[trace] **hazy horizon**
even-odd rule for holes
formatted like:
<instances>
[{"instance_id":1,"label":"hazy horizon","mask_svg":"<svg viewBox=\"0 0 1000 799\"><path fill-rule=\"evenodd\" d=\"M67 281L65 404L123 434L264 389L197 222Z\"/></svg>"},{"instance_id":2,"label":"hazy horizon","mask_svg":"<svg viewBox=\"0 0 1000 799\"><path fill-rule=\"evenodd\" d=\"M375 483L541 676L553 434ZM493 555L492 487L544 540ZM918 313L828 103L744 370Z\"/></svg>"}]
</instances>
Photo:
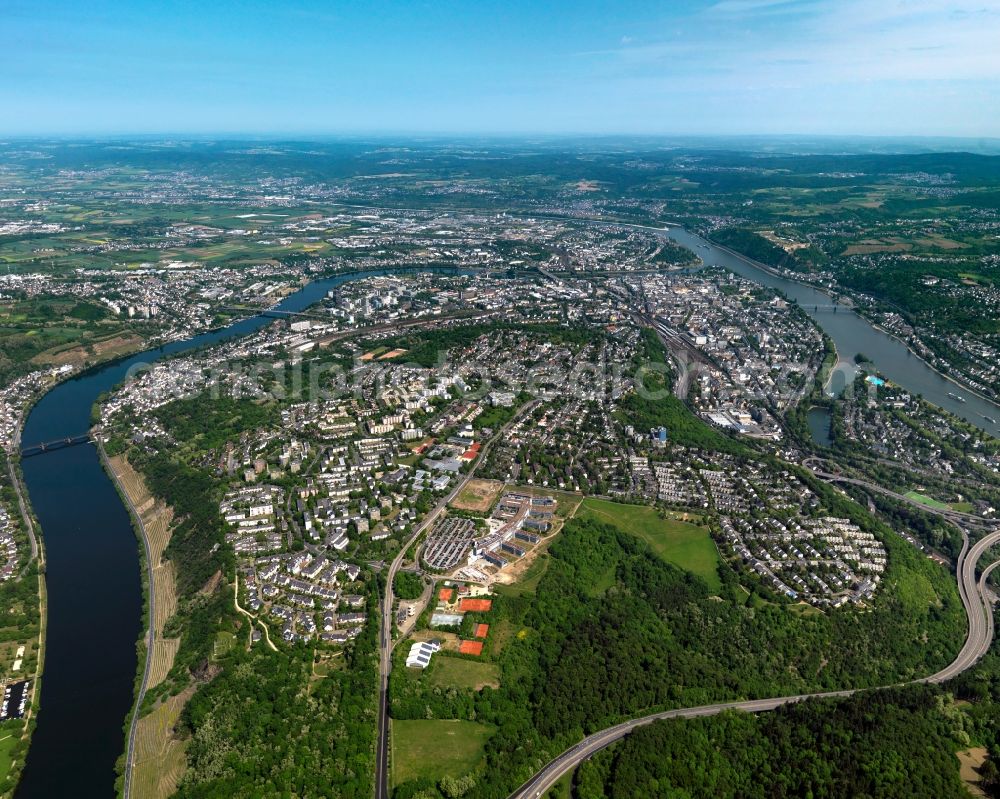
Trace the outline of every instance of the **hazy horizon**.
<instances>
[{"instance_id":1,"label":"hazy horizon","mask_svg":"<svg viewBox=\"0 0 1000 799\"><path fill-rule=\"evenodd\" d=\"M868 155L896 156L965 154L986 157L1000 157L1000 137L923 137L777 134L752 136L706 134L685 136L624 134L499 134L417 133L402 131L375 131L364 133L317 133L229 131L225 132L167 132L87 134L30 134L0 135L0 147L13 154L18 146L42 149L79 146L111 150L174 149L220 146L261 145L278 155L283 147L302 155L330 155L333 147L407 148L443 152L476 149L514 153L524 149L542 152L577 152L584 158L589 153L704 153L729 152L768 156L827 156L862 157ZM29 150L23 157L32 157Z\"/></svg>"}]
</instances>

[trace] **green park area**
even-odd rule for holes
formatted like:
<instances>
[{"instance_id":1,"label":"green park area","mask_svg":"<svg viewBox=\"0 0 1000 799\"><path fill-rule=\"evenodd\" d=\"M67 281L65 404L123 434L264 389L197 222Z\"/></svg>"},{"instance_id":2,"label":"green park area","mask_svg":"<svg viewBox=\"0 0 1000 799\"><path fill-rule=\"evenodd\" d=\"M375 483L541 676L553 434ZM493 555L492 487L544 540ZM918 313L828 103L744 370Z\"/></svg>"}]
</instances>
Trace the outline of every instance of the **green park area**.
<instances>
[{"instance_id":1,"label":"green park area","mask_svg":"<svg viewBox=\"0 0 1000 799\"><path fill-rule=\"evenodd\" d=\"M659 511L649 506L629 505L592 498L586 498L577 514L579 518L590 519L612 525L622 531L638 537L647 542L655 553L663 560L695 574L703 579L712 591L721 591L721 583L717 570L719 559L718 550L707 529L698 525L671 518L661 518Z\"/></svg>"},{"instance_id":2,"label":"green park area","mask_svg":"<svg viewBox=\"0 0 1000 799\"><path fill-rule=\"evenodd\" d=\"M436 782L444 777L460 778L479 768L484 758L486 742L494 730L493 726L476 722L457 720L395 720L391 721L392 784L396 786L411 780L428 779Z\"/></svg>"}]
</instances>

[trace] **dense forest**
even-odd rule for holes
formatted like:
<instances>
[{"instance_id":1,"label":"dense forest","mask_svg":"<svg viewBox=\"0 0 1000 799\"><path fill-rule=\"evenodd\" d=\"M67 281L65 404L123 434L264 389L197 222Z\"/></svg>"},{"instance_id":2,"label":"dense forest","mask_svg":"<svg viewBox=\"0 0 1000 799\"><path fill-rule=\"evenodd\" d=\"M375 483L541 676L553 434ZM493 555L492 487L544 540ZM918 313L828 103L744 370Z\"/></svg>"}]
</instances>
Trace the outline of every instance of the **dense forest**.
<instances>
[{"instance_id":1,"label":"dense forest","mask_svg":"<svg viewBox=\"0 0 1000 799\"><path fill-rule=\"evenodd\" d=\"M710 718L658 722L640 730L581 766L574 778L574 799L616 799L635 796L734 797L925 797L929 799L970 796L959 778L958 749L977 745L986 748L987 758L978 771L979 787L992 797L1000 796L1000 771L996 764L1000 751L1000 659L994 650L973 669L943 687L920 685L864 693L845 699L810 700L756 716L733 712Z\"/></svg>"},{"instance_id":2,"label":"dense forest","mask_svg":"<svg viewBox=\"0 0 1000 799\"><path fill-rule=\"evenodd\" d=\"M995 334L998 329L997 320L989 308L965 295L929 290L924 283L926 275L934 275L944 280L958 284L969 267L965 264L930 264L917 271L909 261L887 261L878 264L878 268L846 267L839 270L838 279L847 287L872 296L889 304L892 310L901 311L913 324L926 323L932 319L934 329L940 333L965 333L981 335Z\"/></svg>"},{"instance_id":3,"label":"dense forest","mask_svg":"<svg viewBox=\"0 0 1000 799\"><path fill-rule=\"evenodd\" d=\"M368 599L368 622L348 654L345 666L317 679L313 672L313 646L298 645L289 651L273 652L261 645L248 652L238 649L222 672L193 695L182 715L182 731L191 736L187 751L188 771L177 795L180 799L228 799L235 796L274 797L309 797L336 796L345 799L367 799L373 792L376 715L378 590L374 581Z\"/></svg>"},{"instance_id":4,"label":"dense forest","mask_svg":"<svg viewBox=\"0 0 1000 799\"><path fill-rule=\"evenodd\" d=\"M393 582L393 590L396 597L403 600L414 600L418 598L422 595L424 588L423 582L420 576L414 573L405 571L401 571L397 573Z\"/></svg>"},{"instance_id":5,"label":"dense forest","mask_svg":"<svg viewBox=\"0 0 1000 799\"><path fill-rule=\"evenodd\" d=\"M517 632L492 654L501 667L501 688L479 691L428 691L393 671L390 709L395 718L464 718L488 722L499 727L487 746L485 771L468 797L502 797L552 756L584 735L623 719L661 708L698 705L720 700L859 686L875 687L928 674L951 659L960 644L963 612L949 576L917 555L900 548L887 580L896 587L881 594L870 612L843 611L801 616L776 603L749 603L732 570L722 565L722 601L711 597L705 583L659 559L639 539L590 520L573 519L549 549L549 565L533 596L502 596L494 607L493 620ZM434 788L418 782L398 787L400 799Z\"/></svg>"},{"instance_id":6,"label":"dense forest","mask_svg":"<svg viewBox=\"0 0 1000 799\"><path fill-rule=\"evenodd\" d=\"M810 700L756 716L734 711L710 718L664 721L639 729L619 744L583 764L575 778L574 794L577 799L629 799L640 796L655 797L778 799L785 797L880 797L958 799L969 795L959 778L959 762L953 753L956 723L941 710L939 690L927 685L862 694L845 700Z\"/></svg>"},{"instance_id":7,"label":"dense forest","mask_svg":"<svg viewBox=\"0 0 1000 799\"><path fill-rule=\"evenodd\" d=\"M270 426L278 421L277 406L273 404L264 404L247 400L235 400L227 396L213 397L209 390L190 398L177 400L161 407L156 413L157 417L180 443L195 443L201 448L206 450L218 448L227 442L237 439L242 431Z\"/></svg>"},{"instance_id":8,"label":"dense forest","mask_svg":"<svg viewBox=\"0 0 1000 799\"><path fill-rule=\"evenodd\" d=\"M811 263L821 260L821 253L812 247L801 250L794 254L788 252L755 231L743 228L724 228L710 234L713 241L770 267L800 271L808 271Z\"/></svg>"},{"instance_id":9,"label":"dense forest","mask_svg":"<svg viewBox=\"0 0 1000 799\"><path fill-rule=\"evenodd\" d=\"M152 494L170 506L174 512L175 523L166 552L167 557L174 562L179 593L184 597L193 596L218 570L230 575L234 561L231 550L225 545L222 520L219 513L216 483L210 475L162 452L158 451L150 455L137 457L135 465L142 471Z\"/></svg>"}]
</instances>

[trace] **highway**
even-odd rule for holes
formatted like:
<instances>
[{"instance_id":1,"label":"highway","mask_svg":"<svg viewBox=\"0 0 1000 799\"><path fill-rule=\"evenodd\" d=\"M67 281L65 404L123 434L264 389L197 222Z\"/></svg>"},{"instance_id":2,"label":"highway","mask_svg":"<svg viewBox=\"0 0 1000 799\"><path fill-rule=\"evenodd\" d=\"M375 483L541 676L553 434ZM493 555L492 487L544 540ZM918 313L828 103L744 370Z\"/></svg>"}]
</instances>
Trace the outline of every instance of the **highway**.
<instances>
[{"instance_id":1,"label":"highway","mask_svg":"<svg viewBox=\"0 0 1000 799\"><path fill-rule=\"evenodd\" d=\"M728 702L664 711L624 722L592 734L558 756L512 794L510 799L536 799L552 788L559 779L596 753L626 736L636 728L664 719L710 716L729 710L740 710L746 712L763 712L808 698L845 697L852 695L855 689L832 692L794 695L764 699ZM913 681L917 683L943 683L970 668L989 649L993 634L992 600L985 582L990 572L999 565L997 561L984 570L978 584L976 578L976 565L986 550L1000 542L1000 530L985 536L970 547L967 535L957 566L958 589L970 623L964 646L951 664L931 676Z\"/></svg>"},{"instance_id":2,"label":"highway","mask_svg":"<svg viewBox=\"0 0 1000 799\"><path fill-rule=\"evenodd\" d=\"M394 577L399 570L408 550L435 521L475 474L480 464L484 462L488 453L494 442L506 435L510 428L538 405L538 399L525 404L512 419L493 435L483 446L476 461L466 475L456 483L453 489L434 506L402 547L392 562L386 576L386 585L382 601L379 639L380 651L380 677L376 753L376 778L375 799L389 799L389 729L388 706L388 682L392 664L393 639L392 632L394 627L393 610L394 603L393 586Z\"/></svg>"},{"instance_id":3,"label":"highway","mask_svg":"<svg viewBox=\"0 0 1000 799\"><path fill-rule=\"evenodd\" d=\"M965 541L957 565L958 587L968 617L969 625L966 642L954 661L939 672L917 682L938 683L945 682L971 667L988 649L993 637L992 603L985 580L989 573L997 564L992 564L983 573L983 579L977 583L976 576L976 567L983 554L991 547L1000 543L1000 530L988 534L971 546L964 531Z\"/></svg>"},{"instance_id":4,"label":"highway","mask_svg":"<svg viewBox=\"0 0 1000 799\"><path fill-rule=\"evenodd\" d=\"M931 506L878 485L862 479L849 477L836 473L832 473L825 471L816 464L824 462L817 458L806 458L802 465L809 469L818 477L830 483L840 483L853 485L891 497L896 500L913 506L923 511L937 514L957 525L986 525L993 526L995 521L971 514L946 508L939 508Z\"/></svg>"}]
</instances>

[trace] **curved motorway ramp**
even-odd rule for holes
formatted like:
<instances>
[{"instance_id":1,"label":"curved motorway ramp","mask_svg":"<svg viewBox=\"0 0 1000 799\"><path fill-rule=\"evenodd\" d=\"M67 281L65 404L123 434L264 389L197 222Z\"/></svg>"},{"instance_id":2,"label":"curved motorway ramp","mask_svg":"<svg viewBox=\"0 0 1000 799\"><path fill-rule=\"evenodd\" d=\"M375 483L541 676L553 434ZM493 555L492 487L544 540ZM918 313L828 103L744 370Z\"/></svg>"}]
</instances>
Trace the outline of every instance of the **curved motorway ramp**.
<instances>
[{"instance_id":1,"label":"curved motorway ramp","mask_svg":"<svg viewBox=\"0 0 1000 799\"><path fill-rule=\"evenodd\" d=\"M765 699L728 702L664 711L625 722L592 734L558 756L511 795L511 799L537 799L553 786L563 775L575 768L598 751L623 738L636 728L660 720L714 715L727 710L742 710L748 712L770 711L780 706L810 698L851 696L856 690L794 695ZM989 649L993 635L992 600L985 580L1000 561L994 563L984 570L978 584L976 578L976 566L980 558L991 546L1000 543L1000 530L987 535L971 546L967 536L957 564L958 588L969 622L966 642L952 663L934 675L912 682L923 683L939 683L947 681L971 667Z\"/></svg>"}]
</instances>

